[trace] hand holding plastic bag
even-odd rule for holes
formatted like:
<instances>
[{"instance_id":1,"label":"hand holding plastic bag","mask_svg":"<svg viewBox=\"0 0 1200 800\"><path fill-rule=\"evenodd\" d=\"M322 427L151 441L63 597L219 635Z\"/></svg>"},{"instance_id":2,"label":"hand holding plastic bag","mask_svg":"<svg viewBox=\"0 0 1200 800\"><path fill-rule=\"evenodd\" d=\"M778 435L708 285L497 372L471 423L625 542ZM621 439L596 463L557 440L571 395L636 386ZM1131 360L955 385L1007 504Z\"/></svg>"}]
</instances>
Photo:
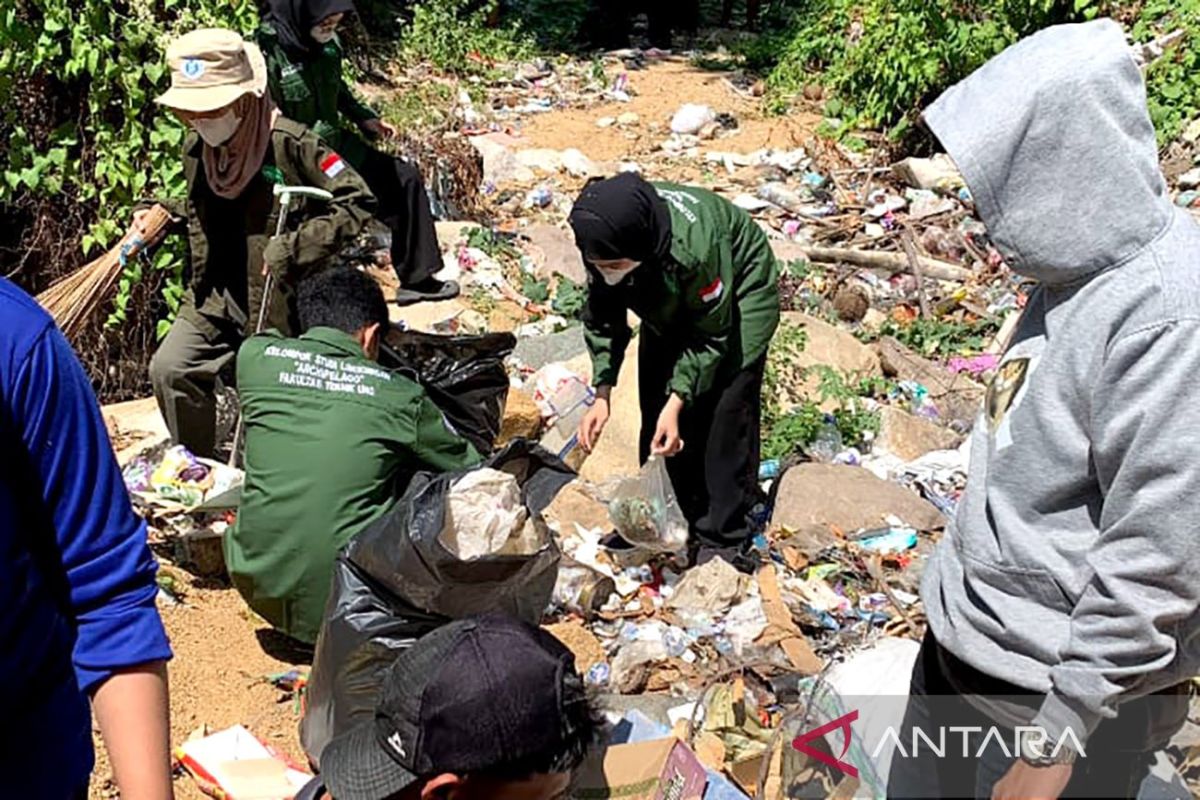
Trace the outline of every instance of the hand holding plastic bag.
<instances>
[{"instance_id":1,"label":"hand holding plastic bag","mask_svg":"<svg viewBox=\"0 0 1200 800\"><path fill-rule=\"evenodd\" d=\"M661 552L679 552L685 548L688 540L689 526L680 507L664 461L661 457L653 456L645 464L637 477L622 480L616 487L608 504L610 517L619 535L628 542L637 546Z\"/></svg>"}]
</instances>

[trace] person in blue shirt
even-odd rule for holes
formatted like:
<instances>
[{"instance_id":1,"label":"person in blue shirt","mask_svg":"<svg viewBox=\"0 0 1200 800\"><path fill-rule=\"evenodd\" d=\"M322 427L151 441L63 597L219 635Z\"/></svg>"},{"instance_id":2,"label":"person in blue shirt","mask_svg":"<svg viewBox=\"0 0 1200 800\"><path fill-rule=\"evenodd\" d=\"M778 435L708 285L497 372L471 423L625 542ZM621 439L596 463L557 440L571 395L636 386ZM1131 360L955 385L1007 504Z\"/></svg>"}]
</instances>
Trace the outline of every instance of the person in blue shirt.
<instances>
[{"instance_id":1,"label":"person in blue shirt","mask_svg":"<svg viewBox=\"0 0 1200 800\"><path fill-rule=\"evenodd\" d=\"M134 514L89 382L74 353L47 313L16 285L0 277L0 706L6 713L0 739L0 763L5 764L5 793L13 797L63 800L85 798L94 760L89 698L108 751L116 783L124 800L170 800L172 795L169 754L168 694L165 662L172 654L156 606L155 562L149 551L144 523Z\"/></svg>"}]
</instances>

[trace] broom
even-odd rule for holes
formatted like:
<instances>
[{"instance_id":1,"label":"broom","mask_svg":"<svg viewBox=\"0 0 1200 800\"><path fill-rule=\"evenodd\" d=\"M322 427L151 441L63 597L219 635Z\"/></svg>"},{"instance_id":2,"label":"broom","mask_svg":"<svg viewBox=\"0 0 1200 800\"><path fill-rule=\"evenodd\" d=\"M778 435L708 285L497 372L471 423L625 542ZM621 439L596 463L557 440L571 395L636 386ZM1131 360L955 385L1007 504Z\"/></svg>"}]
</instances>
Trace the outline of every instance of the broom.
<instances>
[{"instance_id":1,"label":"broom","mask_svg":"<svg viewBox=\"0 0 1200 800\"><path fill-rule=\"evenodd\" d=\"M171 222L171 216L163 206L155 204L143 218L144 236L132 232L125 235L117 245L99 258L61 278L36 297L37 301L51 314L58 326L69 339L81 332L98 308L110 298L120 276L129 259L137 255L146 245L146 241L154 241Z\"/></svg>"}]
</instances>

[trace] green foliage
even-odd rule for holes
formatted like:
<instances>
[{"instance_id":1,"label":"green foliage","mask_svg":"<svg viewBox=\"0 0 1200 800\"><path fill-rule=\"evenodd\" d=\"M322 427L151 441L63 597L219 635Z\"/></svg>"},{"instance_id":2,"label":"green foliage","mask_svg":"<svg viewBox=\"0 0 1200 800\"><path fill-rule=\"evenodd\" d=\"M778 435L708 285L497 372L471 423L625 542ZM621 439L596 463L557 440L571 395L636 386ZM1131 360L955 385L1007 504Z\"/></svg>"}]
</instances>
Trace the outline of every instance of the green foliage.
<instances>
[{"instance_id":1,"label":"green foliage","mask_svg":"<svg viewBox=\"0 0 1200 800\"><path fill-rule=\"evenodd\" d=\"M1188 33L1182 45L1148 71L1147 82L1151 113L1162 143L1173 138L1200 108L1200 0L1147 0L1143 3L1114 0L989 0L967 4L951 0L814 0L799 5L790 27L740 47L746 66L769 73L767 107L777 111L787 110L788 98L800 92L806 84L820 82L833 92L826 106L823 133L838 138L859 127L887 126L893 139L907 134L919 110L950 85L963 78L1019 38L1053 24L1091 19L1101 14L1133 15L1133 36L1144 42L1182 27Z\"/></svg>"},{"instance_id":2,"label":"green foliage","mask_svg":"<svg viewBox=\"0 0 1200 800\"><path fill-rule=\"evenodd\" d=\"M960 322L948 320L918 318L907 324L900 324L889 318L881 327L877 336L892 336L908 347L927 357L946 357L956 355L966 356L980 353L999 329L998 323L983 319L970 322Z\"/></svg>"},{"instance_id":3,"label":"green foliage","mask_svg":"<svg viewBox=\"0 0 1200 800\"><path fill-rule=\"evenodd\" d=\"M843 374L825 365L818 365L803 371L791 367L807 345L807 332L801 327L785 323L779 328L769 350L762 395L763 411L763 458L786 458L802 451L814 442L826 423L826 415L821 406L834 408L829 415L837 427L845 447L859 447L879 429L879 415L866 409L861 396L886 394L887 387L874 381L851 381ZM817 397L794 397L786 384L803 381L812 376L817 378Z\"/></svg>"},{"instance_id":4,"label":"green foliage","mask_svg":"<svg viewBox=\"0 0 1200 800\"><path fill-rule=\"evenodd\" d=\"M522 30L530 32L540 47L553 51L563 52L576 50L587 32L585 24L589 12L590 0L513 0L507 15L519 21Z\"/></svg>"},{"instance_id":5,"label":"green foliage","mask_svg":"<svg viewBox=\"0 0 1200 800\"><path fill-rule=\"evenodd\" d=\"M469 230L467 238L467 246L478 249L495 259L519 259L520 251L508 240L490 228L480 227L474 227Z\"/></svg>"},{"instance_id":6,"label":"green foliage","mask_svg":"<svg viewBox=\"0 0 1200 800\"><path fill-rule=\"evenodd\" d=\"M108 247L124 232L134 202L149 196L182 196L184 181L179 153L184 131L181 124L151 102L170 84L162 51L174 35L202 26L223 26L249 33L258 22L254 0L139 0L29 0L0 10L0 124L0 207L86 207L93 222L82 238L83 256L91 256ZM182 243L157 252L148 267L169 274L164 299L173 311L181 294ZM131 288L143 278L143 263L133 259L121 279L113 322L124 321Z\"/></svg>"},{"instance_id":7,"label":"green foliage","mask_svg":"<svg viewBox=\"0 0 1200 800\"><path fill-rule=\"evenodd\" d=\"M1184 41L1147 70L1146 77L1149 109L1161 144L1174 140L1197 114L1200 104L1200 0L1147 0L1133 28L1133 37L1141 43L1181 28L1185 31Z\"/></svg>"},{"instance_id":8,"label":"green foliage","mask_svg":"<svg viewBox=\"0 0 1200 800\"><path fill-rule=\"evenodd\" d=\"M586 287L576 283L565 277L560 277L556 286L554 299L552 303L552 311L568 319L580 319L587 303L587 292Z\"/></svg>"},{"instance_id":9,"label":"green foliage","mask_svg":"<svg viewBox=\"0 0 1200 800\"><path fill-rule=\"evenodd\" d=\"M411 132L443 126L450 118L455 99L454 91L448 84L435 81L428 81L405 87L404 91L394 94L379 110L382 117L405 132Z\"/></svg>"},{"instance_id":10,"label":"green foliage","mask_svg":"<svg viewBox=\"0 0 1200 800\"><path fill-rule=\"evenodd\" d=\"M548 282L543 280L537 279L534 275L524 274L522 280L522 286L521 291L522 295L533 303L538 304L542 304L546 302L550 299L550 291Z\"/></svg>"},{"instance_id":11,"label":"green foliage","mask_svg":"<svg viewBox=\"0 0 1200 800\"><path fill-rule=\"evenodd\" d=\"M449 73L463 75L488 73L490 61L508 61L533 57L536 51L533 38L522 31L516 23L490 27L487 22L498 1L492 0L480 6L467 0L427 0L414 6L412 20L405 30L402 51L408 62L427 64Z\"/></svg>"}]
</instances>

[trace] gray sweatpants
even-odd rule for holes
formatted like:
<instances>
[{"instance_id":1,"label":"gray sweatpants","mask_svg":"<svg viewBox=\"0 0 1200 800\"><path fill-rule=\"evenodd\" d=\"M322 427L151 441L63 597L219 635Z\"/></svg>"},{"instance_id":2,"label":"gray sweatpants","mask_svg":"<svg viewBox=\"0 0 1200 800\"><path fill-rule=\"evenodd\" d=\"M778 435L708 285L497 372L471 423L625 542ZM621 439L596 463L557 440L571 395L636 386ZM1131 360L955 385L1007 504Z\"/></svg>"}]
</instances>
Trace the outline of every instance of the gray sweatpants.
<instances>
[{"instance_id":1,"label":"gray sweatpants","mask_svg":"<svg viewBox=\"0 0 1200 800\"><path fill-rule=\"evenodd\" d=\"M218 375L232 362L243 339L241 326L202 316L199 324L190 314L200 315L193 308L188 315L182 309L151 360L149 372L158 405L174 443L183 444L197 456L213 457L216 444L216 384Z\"/></svg>"}]
</instances>

